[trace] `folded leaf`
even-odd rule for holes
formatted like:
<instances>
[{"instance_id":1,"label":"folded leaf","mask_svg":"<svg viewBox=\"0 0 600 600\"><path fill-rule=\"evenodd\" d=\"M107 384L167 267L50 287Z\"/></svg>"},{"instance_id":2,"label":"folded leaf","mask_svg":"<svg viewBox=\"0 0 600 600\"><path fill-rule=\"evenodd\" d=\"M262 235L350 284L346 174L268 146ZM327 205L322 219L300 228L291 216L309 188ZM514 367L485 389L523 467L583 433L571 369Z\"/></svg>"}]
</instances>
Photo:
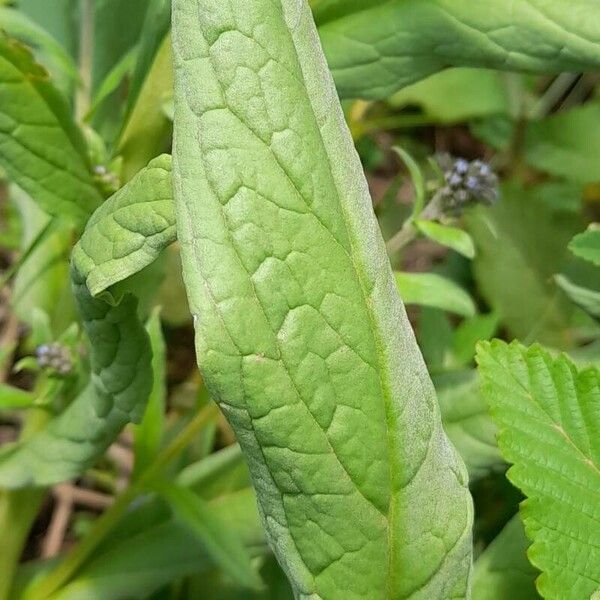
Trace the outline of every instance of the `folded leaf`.
<instances>
[{"instance_id":1,"label":"folded leaf","mask_svg":"<svg viewBox=\"0 0 600 600\"><path fill-rule=\"evenodd\" d=\"M46 71L34 62L30 52L24 47L0 33L0 147L0 164L6 171L9 177L21 186L48 214L64 216L82 224L101 202L102 198L93 183L83 138L72 119L67 103L49 80Z\"/></svg>"},{"instance_id":2,"label":"folded leaf","mask_svg":"<svg viewBox=\"0 0 600 600\"><path fill-rule=\"evenodd\" d=\"M540 0L520 0L511 4L508 11L505 0L355 0L316 0L314 11L326 55L341 95L347 97L384 98L403 86L450 66L468 66L532 72L595 71L600 64L600 51L596 42L600 37L600 22L594 18L598 9L596 0L575 0L571 2Z\"/></svg>"},{"instance_id":3,"label":"folded leaf","mask_svg":"<svg viewBox=\"0 0 600 600\"><path fill-rule=\"evenodd\" d=\"M124 187L118 191L97 210L87 223L85 233L73 252L73 259L78 269L85 277L86 283L92 295L97 295L116 283L140 271L155 260L160 251L176 240L175 221L173 210L170 155L163 155L153 160Z\"/></svg>"},{"instance_id":4,"label":"folded leaf","mask_svg":"<svg viewBox=\"0 0 600 600\"><path fill-rule=\"evenodd\" d=\"M306 0L174 0L175 101L174 191L186 286L195 323L198 362L208 387L233 425L248 461L270 542L291 581L298 599L466 598L469 581L471 508L464 467L445 438L433 389L397 293L358 157L353 149Z\"/></svg>"},{"instance_id":5,"label":"folded leaf","mask_svg":"<svg viewBox=\"0 0 600 600\"><path fill-rule=\"evenodd\" d=\"M46 428L23 443L7 449L0 455L0 487L11 488L48 485L77 476L94 463L127 423L141 421L152 386L151 350L148 335L137 315L137 301L131 294L116 298L106 289L142 269L154 260L162 248L174 239L170 186L169 157L159 157L122 189L104 203L90 220L81 240L74 249L71 268L73 289L85 330L90 341L92 375L90 383L63 413L51 420Z\"/></svg>"},{"instance_id":6,"label":"folded leaf","mask_svg":"<svg viewBox=\"0 0 600 600\"><path fill-rule=\"evenodd\" d=\"M536 584L543 597L560 600L577 600L590 597L600 586L600 522L597 517L600 504L600 371L595 368L580 370L564 355L554 358L537 345L528 349L516 343L509 345L499 341L479 345L478 360L483 381L483 390L499 429L499 447L506 460L514 465L508 472L508 478L528 496L519 509L527 535L533 542L528 554L532 563L543 572Z\"/></svg>"},{"instance_id":7,"label":"folded leaf","mask_svg":"<svg viewBox=\"0 0 600 600\"><path fill-rule=\"evenodd\" d=\"M600 319L600 291L589 289L578 285L574 283L568 278L562 275L556 275L555 280L557 284L567 295L571 300L591 316Z\"/></svg>"},{"instance_id":8,"label":"folded leaf","mask_svg":"<svg viewBox=\"0 0 600 600\"><path fill-rule=\"evenodd\" d=\"M504 528L476 561L473 580L472 600L536 600L540 597L535 588L535 582L538 572L528 561L526 554L529 544L518 516L515 516Z\"/></svg>"}]
</instances>

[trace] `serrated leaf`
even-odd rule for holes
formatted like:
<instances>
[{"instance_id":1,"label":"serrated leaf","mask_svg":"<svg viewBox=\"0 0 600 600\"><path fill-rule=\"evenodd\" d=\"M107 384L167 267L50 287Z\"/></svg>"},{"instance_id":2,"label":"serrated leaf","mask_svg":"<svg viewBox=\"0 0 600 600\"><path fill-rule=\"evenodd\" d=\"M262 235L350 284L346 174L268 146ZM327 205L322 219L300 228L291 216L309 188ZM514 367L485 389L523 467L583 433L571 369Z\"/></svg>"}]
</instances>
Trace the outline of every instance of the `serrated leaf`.
<instances>
[{"instance_id":1,"label":"serrated leaf","mask_svg":"<svg viewBox=\"0 0 600 600\"><path fill-rule=\"evenodd\" d=\"M10 178L20 185L48 214L67 217L81 225L103 200L93 182L87 157L85 143L70 114L67 103L49 80L46 71L34 62L30 54L24 47L0 33L0 163Z\"/></svg>"},{"instance_id":2,"label":"serrated leaf","mask_svg":"<svg viewBox=\"0 0 600 600\"><path fill-rule=\"evenodd\" d=\"M475 316L476 310L474 302L467 292L457 284L451 280L433 273L419 273L395 272L395 278L397 287L401 297L405 304L413 304L432 307L451 312L467 317Z\"/></svg>"},{"instance_id":3,"label":"serrated leaf","mask_svg":"<svg viewBox=\"0 0 600 600\"><path fill-rule=\"evenodd\" d=\"M475 254L475 249L473 241L468 233L460 229L442 224L432 221L419 220L415 222L418 229L428 238L442 245L450 248L470 259L474 258Z\"/></svg>"},{"instance_id":4,"label":"serrated leaf","mask_svg":"<svg viewBox=\"0 0 600 600\"><path fill-rule=\"evenodd\" d=\"M476 561L473 582L472 600L535 600L540 598L535 586L535 579L539 573L528 561L526 553L529 544L518 516L514 516Z\"/></svg>"},{"instance_id":5,"label":"serrated leaf","mask_svg":"<svg viewBox=\"0 0 600 600\"><path fill-rule=\"evenodd\" d=\"M171 182L171 158L166 154L153 160L126 185L103 204L87 223L85 233L73 253L73 260L82 274L92 295L98 295L114 284L140 271L155 260L160 252L176 239Z\"/></svg>"},{"instance_id":6,"label":"serrated leaf","mask_svg":"<svg viewBox=\"0 0 600 600\"><path fill-rule=\"evenodd\" d=\"M196 329L197 355L204 379L235 429L250 466L270 542L298 597L379 600L383 598L464 598L468 592L471 510L464 469L443 433L435 395L397 292L364 177L331 82L306 0L235 0L217 4L211 0L174 0L173 37L175 76L174 191L185 280Z\"/></svg>"},{"instance_id":7,"label":"serrated leaf","mask_svg":"<svg viewBox=\"0 0 600 600\"><path fill-rule=\"evenodd\" d=\"M597 517L600 499L600 371L595 368L578 370L565 355L554 358L538 345L526 348L516 343L509 345L499 341L479 345L478 361L483 383L482 388L499 429L499 447L506 460L514 465L508 472L508 477L527 497L520 509L526 532L533 543L528 553L531 562L543 572L536 584L543 597L558 600L576 600L589 597L597 590L600 579L600 522Z\"/></svg>"},{"instance_id":8,"label":"serrated leaf","mask_svg":"<svg viewBox=\"0 0 600 600\"><path fill-rule=\"evenodd\" d=\"M590 227L586 232L579 234L572 239L569 245L569 249L577 256L591 262L596 265L600 266L600 226L596 225Z\"/></svg>"},{"instance_id":9,"label":"serrated leaf","mask_svg":"<svg viewBox=\"0 0 600 600\"><path fill-rule=\"evenodd\" d=\"M511 5L511 10L507 10L505 0L462 0L322 0L313 7L327 59L342 97L384 98L404 86L450 66L484 67L511 71L544 72L576 72L597 70L600 63L600 52L595 42L600 36L600 24L591 16L597 13L596 0L576 0L572 3L538 0L522 0Z\"/></svg>"}]
</instances>

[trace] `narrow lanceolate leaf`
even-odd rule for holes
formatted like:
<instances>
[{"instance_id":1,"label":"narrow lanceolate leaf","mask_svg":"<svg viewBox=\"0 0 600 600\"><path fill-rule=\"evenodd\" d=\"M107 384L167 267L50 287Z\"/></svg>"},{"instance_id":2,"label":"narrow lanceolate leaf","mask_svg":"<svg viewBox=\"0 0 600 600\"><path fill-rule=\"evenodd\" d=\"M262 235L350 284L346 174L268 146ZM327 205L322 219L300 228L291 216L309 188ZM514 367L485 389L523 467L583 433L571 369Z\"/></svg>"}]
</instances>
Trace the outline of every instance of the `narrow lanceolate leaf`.
<instances>
[{"instance_id":1,"label":"narrow lanceolate leaf","mask_svg":"<svg viewBox=\"0 0 600 600\"><path fill-rule=\"evenodd\" d=\"M565 355L554 358L537 345L527 349L515 343L509 345L496 341L479 345L478 360L483 380L483 389L500 430L499 445L504 457L514 465L508 472L508 478L528 496L521 506L521 514L527 535L533 543L528 553L530 561L543 572L537 583L540 593L546 598L556 600L577 600L590 597L600 586L600 522L597 517L600 504L600 372L595 367L579 371Z\"/></svg>"},{"instance_id":2,"label":"narrow lanceolate leaf","mask_svg":"<svg viewBox=\"0 0 600 600\"><path fill-rule=\"evenodd\" d=\"M306 0L174 0L173 35L176 77L175 105L174 187L178 230L191 309L195 318L198 360L207 385L233 425L250 466L269 540L301 600L445 599L466 597L470 570L470 527L472 512L464 468L443 433L434 392L397 293L357 155L352 147Z\"/></svg>"},{"instance_id":3,"label":"narrow lanceolate leaf","mask_svg":"<svg viewBox=\"0 0 600 600\"><path fill-rule=\"evenodd\" d=\"M171 158L166 154L153 160L125 186L105 202L88 221L85 233L73 253L73 259L81 273L85 275L86 283L92 295L97 295L112 285L138 272L154 261L160 252L176 239L171 180Z\"/></svg>"},{"instance_id":4,"label":"narrow lanceolate leaf","mask_svg":"<svg viewBox=\"0 0 600 600\"><path fill-rule=\"evenodd\" d=\"M341 95L345 97L384 98L403 86L450 66L484 67L532 72L596 71L600 64L600 50L596 41L600 38L600 21L594 17L599 9L596 0L575 0L571 2L540 0L521 0L511 3L509 11L505 0L329 0L316 0L314 10L325 52Z\"/></svg>"},{"instance_id":5,"label":"narrow lanceolate leaf","mask_svg":"<svg viewBox=\"0 0 600 600\"><path fill-rule=\"evenodd\" d=\"M170 187L170 157L159 157L122 189L104 203L92 217L82 238L74 250L72 261L72 284L84 327L90 341L92 375L90 383L64 412L52 420L46 428L21 445L17 445L0 454L0 487L14 488L31 485L42 486L75 477L94 463L127 423L141 421L152 385L151 351L147 332L137 316L137 302L131 294L116 298L106 289L149 265L164 247L173 241L174 233Z\"/></svg>"},{"instance_id":6,"label":"narrow lanceolate leaf","mask_svg":"<svg viewBox=\"0 0 600 600\"><path fill-rule=\"evenodd\" d=\"M30 52L24 47L0 33L0 166L5 169L9 177L17 183L49 214L64 216L80 223L84 222L100 203L102 199L93 182L86 154L85 143L70 114L67 103L49 80L46 71L34 62Z\"/></svg>"}]
</instances>

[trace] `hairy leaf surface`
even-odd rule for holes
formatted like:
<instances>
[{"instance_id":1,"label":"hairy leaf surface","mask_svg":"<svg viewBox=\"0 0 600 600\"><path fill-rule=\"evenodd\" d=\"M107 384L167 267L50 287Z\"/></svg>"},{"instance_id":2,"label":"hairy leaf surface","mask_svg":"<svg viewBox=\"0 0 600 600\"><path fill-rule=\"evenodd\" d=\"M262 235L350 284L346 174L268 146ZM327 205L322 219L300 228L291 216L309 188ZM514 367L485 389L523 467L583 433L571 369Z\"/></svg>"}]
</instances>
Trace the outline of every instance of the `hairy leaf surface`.
<instances>
[{"instance_id":1,"label":"hairy leaf surface","mask_svg":"<svg viewBox=\"0 0 600 600\"><path fill-rule=\"evenodd\" d=\"M508 478L528 496L521 506L521 514L527 535L533 542L528 554L532 563L543 572L537 583L539 591L546 598L558 600L577 600L590 597L600 586L600 451L600 372L595 367L579 371L565 355L554 358L537 345L527 349L516 343L509 345L499 341L479 345L478 360L483 380L483 390L500 430L499 446L505 458L514 465L508 472Z\"/></svg>"},{"instance_id":2,"label":"hairy leaf surface","mask_svg":"<svg viewBox=\"0 0 600 600\"><path fill-rule=\"evenodd\" d=\"M575 0L571 2L556 0L519 0L507 3L503 0L340 0L316 0L314 10L325 53L342 97L384 98L403 86L450 66L481 67L532 72L588 71L597 70L600 63L600 23L596 17L598 6L596 0Z\"/></svg>"},{"instance_id":3,"label":"hairy leaf surface","mask_svg":"<svg viewBox=\"0 0 600 600\"><path fill-rule=\"evenodd\" d=\"M434 392L397 293L360 164L351 143L306 0L174 0L173 35L176 78L175 99L174 192L185 279L196 328L198 360L207 385L233 425L248 461L269 538L300 599L353 600L465 598L469 581L471 507L464 468L443 433Z\"/></svg>"},{"instance_id":4,"label":"hairy leaf surface","mask_svg":"<svg viewBox=\"0 0 600 600\"><path fill-rule=\"evenodd\" d=\"M67 103L50 82L46 71L34 62L30 53L25 47L0 34L0 145L0 164L12 179L16 182L49 214L63 216L79 222L84 222L101 202L101 197L93 182L87 157L85 143L70 114Z\"/></svg>"}]
</instances>

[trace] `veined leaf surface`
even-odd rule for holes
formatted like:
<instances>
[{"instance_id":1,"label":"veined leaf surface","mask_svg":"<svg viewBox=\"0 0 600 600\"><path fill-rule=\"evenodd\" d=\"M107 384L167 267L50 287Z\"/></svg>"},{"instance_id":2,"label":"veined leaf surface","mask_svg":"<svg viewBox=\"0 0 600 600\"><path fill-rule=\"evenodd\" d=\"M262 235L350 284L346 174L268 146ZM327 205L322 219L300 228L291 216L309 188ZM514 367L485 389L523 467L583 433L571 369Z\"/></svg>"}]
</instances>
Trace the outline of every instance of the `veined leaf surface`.
<instances>
[{"instance_id":1,"label":"veined leaf surface","mask_svg":"<svg viewBox=\"0 0 600 600\"><path fill-rule=\"evenodd\" d=\"M131 294L114 296L106 289L148 266L174 238L173 210L171 196L170 156L161 156L153 161L123 188L106 201L89 220L87 229L72 254L72 286L85 329L91 344L92 379L82 393L59 415L50 421L47 427L23 443L6 449L0 456L0 487L45 486L77 476L94 463L127 423L141 421L152 385L151 353L148 335L137 315L137 301Z\"/></svg>"},{"instance_id":2,"label":"veined leaf surface","mask_svg":"<svg viewBox=\"0 0 600 600\"><path fill-rule=\"evenodd\" d=\"M66 101L51 83L45 70L34 62L31 55L27 49L4 35L0 34L0 149L0 164L6 171L9 177L21 186L48 214L64 216L80 223L85 221L102 201L102 197L94 185L90 171L83 137L71 117Z\"/></svg>"},{"instance_id":3,"label":"veined leaf surface","mask_svg":"<svg viewBox=\"0 0 600 600\"><path fill-rule=\"evenodd\" d=\"M342 97L384 98L404 86L450 66L486 67L505 70L533 72L587 71L597 70L600 63L600 23L596 17L598 6L596 0L519 0L507 3L503 0L324 0L315 0L314 10L325 53Z\"/></svg>"},{"instance_id":4,"label":"veined leaf surface","mask_svg":"<svg viewBox=\"0 0 600 600\"><path fill-rule=\"evenodd\" d=\"M564 354L555 359L539 346L525 348L516 343L508 345L499 341L480 344L477 356L483 381L483 390L499 429L499 447L506 460L514 465L508 472L508 478L528 496L519 509L527 535L533 542L528 554L531 563L543 572L537 582L538 589L544 598L555 600L577 600L590 597L600 586L600 520L600 373L597 368L579 370Z\"/></svg>"},{"instance_id":5,"label":"veined leaf surface","mask_svg":"<svg viewBox=\"0 0 600 600\"><path fill-rule=\"evenodd\" d=\"M206 383L233 425L248 460L268 536L300 599L353 600L466 598L469 582L471 506L464 467L443 433L435 394L396 290L359 161L351 142L306 0L174 0L173 21L175 97L174 192L185 279L196 328L198 360Z\"/></svg>"}]
</instances>

